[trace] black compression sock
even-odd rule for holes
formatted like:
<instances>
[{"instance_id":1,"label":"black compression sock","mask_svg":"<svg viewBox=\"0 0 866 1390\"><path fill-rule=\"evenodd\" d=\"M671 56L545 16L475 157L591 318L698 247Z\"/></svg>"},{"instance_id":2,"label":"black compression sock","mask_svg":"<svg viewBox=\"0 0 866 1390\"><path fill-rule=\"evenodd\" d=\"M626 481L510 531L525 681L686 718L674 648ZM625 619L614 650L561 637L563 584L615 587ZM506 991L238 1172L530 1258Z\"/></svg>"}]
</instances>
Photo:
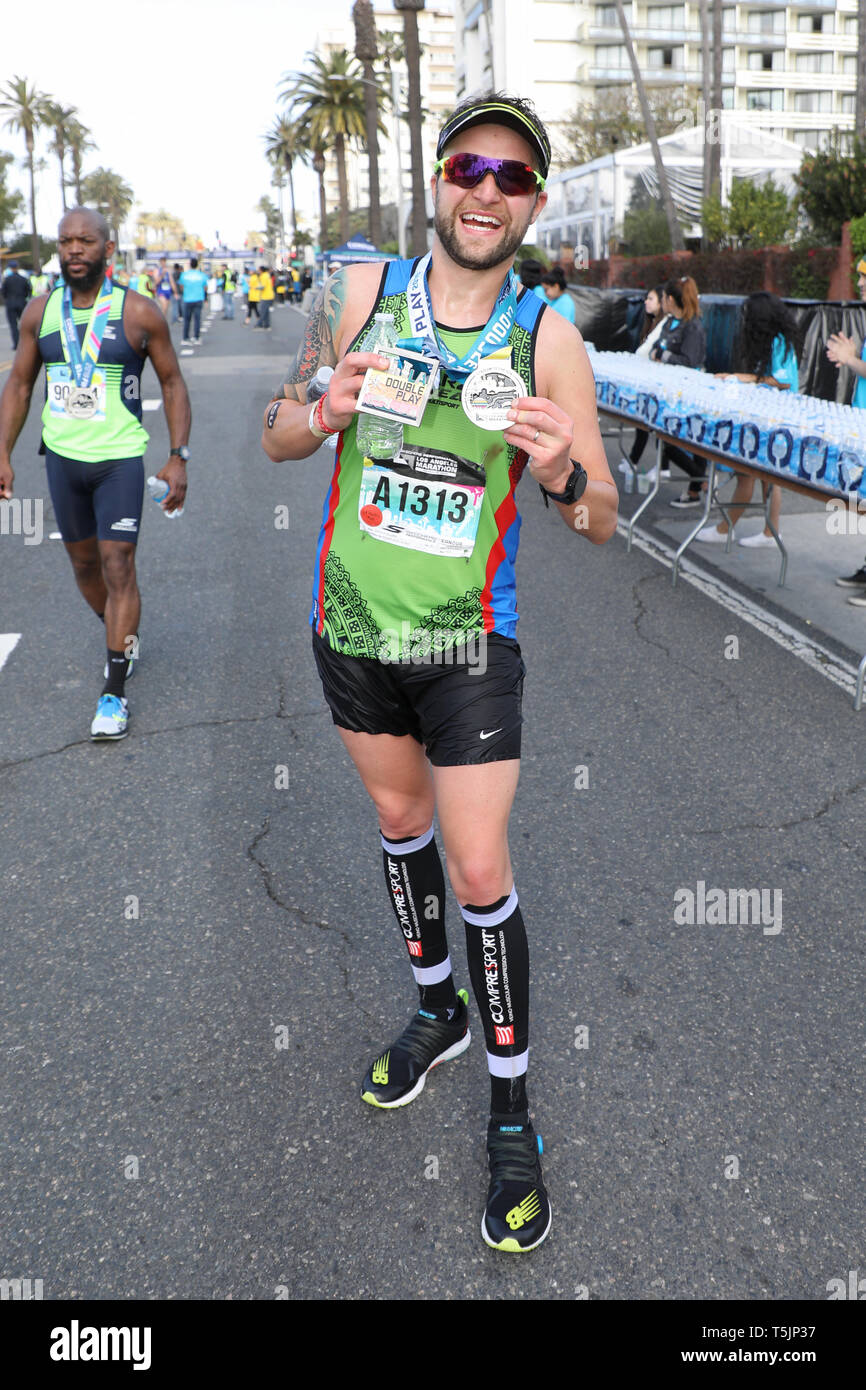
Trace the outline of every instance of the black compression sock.
<instances>
[{"instance_id":1,"label":"black compression sock","mask_svg":"<svg viewBox=\"0 0 866 1390\"><path fill-rule=\"evenodd\" d=\"M457 1004L444 925L445 888L442 867L431 824L430 829L419 837L393 841L381 835L384 872L391 902L409 954L410 964L418 987L421 1007L445 1020Z\"/></svg>"},{"instance_id":2,"label":"black compression sock","mask_svg":"<svg viewBox=\"0 0 866 1390\"><path fill-rule=\"evenodd\" d=\"M128 659L123 651L113 651L108 648L108 675L101 694L110 694L123 699Z\"/></svg>"},{"instance_id":3,"label":"black compression sock","mask_svg":"<svg viewBox=\"0 0 866 1390\"><path fill-rule=\"evenodd\" d=\"M526 933L515 888L510 894L485 907L469 904L462 907L466 931L467 954L471 980L484 1031L491 1084L491 1112L503 1114L518 1114L527 1111L526 1074L528 1064L529 960Z\"/></svg>"}]
</instances>

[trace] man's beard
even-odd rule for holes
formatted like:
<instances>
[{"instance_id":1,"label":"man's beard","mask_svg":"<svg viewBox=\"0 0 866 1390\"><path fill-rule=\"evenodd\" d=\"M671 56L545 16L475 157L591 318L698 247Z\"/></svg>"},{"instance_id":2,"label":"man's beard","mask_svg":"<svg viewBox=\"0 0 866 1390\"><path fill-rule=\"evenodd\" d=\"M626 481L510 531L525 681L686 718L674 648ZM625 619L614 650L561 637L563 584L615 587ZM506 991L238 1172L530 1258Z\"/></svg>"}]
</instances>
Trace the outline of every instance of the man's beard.
<instances>
[{"instance_id":1,"label":"man's beard","mask_svg":"<svg viewBox=\"0 0 866 1390\"><path fill-rule=\"evenodd\" d=\"M61 262L61 270L65 281L71 288L81 292L90 291L102 283L105 273L105 268L102 262L97 262L90 266L83 272L76 274L72 273Z\"/></svg>"},{"instance_id":2,"label":"man's beard","mask_svg":"<svg viewBox=\"0 0 866 1390\"><path fill-rule=\"evenodd\" d=\"M457 240L456 226L460 214L455 214L449 223L440 212L437 200L434 206L434 228L445 251L454 262L461 267L480 271L490 269L510 259L522 244L525 236L528 224L518 229L512 224L511 228L497 245L486 250L479 247L475 255L471 256Z\"/></svg>"}]
</instances>

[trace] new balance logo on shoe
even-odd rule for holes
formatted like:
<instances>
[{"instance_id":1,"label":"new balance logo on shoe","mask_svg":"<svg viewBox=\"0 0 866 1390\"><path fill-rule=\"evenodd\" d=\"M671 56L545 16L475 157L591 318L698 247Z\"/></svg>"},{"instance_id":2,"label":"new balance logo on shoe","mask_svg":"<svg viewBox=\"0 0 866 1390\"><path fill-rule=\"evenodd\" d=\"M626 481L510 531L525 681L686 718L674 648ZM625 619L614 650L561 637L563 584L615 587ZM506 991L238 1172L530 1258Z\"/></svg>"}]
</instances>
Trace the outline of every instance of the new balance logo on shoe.
<instances>
[{"instance_id":1,"label":"new balance logo on shoe","mask_svg":"<svg viewBox=\"0 0 866 1390\"><path fill-rule=\"evenodd\" d=\"M541 1208L537 1191L533 1190L516 1206L506 1214L506 1222L512 1230L518 1230L527 1222L532 1220L539 1215Z\"/></svg>"},{"instance_id":2,"label":"new balance logo on shoe","mask_svg":"<svg viewBox=\"0 0 866 1390\"><path fill-rule=\"evenodd\" d=\"M374 1085L387 1085L388 1079L388 1064L390 1055L390 1051L381 1057L374 1063L371 1074L371 1078Z\"/></svg>"}]
</instances>

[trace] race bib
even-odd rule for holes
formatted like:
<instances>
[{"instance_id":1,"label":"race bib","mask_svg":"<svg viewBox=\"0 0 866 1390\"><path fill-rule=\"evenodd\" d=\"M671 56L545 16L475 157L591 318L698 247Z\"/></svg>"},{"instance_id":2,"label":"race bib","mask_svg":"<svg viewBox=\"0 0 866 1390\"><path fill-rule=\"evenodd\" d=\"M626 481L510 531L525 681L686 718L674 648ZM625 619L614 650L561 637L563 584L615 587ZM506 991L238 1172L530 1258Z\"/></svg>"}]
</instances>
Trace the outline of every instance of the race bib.
<instances>
[{"instance_id":1,"label":"race bib","mask_svg":"<svg viewBox=\"0 0 866 1390\"><path fill-rule=\"evenodd\" d=\"M378 540L426 553L451 558L469 558L474 548L485 490L483 471L455 456L422 450L415 446L405 446L399 456L384 463L365 459L359 498L359 523L361 530Z\"/></svg>"},{"instance_id":2,"label":"race bib","mask_svg":"<svg viewBox=\"0 0 866 1390\"><path fill-rule=\"evenodd\" d=\"M50 413L53 418L68 420L76 417L70 414L67 408L70 397L77 389L71 368L65 364L56 364L47 367L47 382ZM106 380L104 371L96 367L87 391L94 393L95 410L87 415L89 422L104 422L106 418Z\"/></svg>"}]
</instances>

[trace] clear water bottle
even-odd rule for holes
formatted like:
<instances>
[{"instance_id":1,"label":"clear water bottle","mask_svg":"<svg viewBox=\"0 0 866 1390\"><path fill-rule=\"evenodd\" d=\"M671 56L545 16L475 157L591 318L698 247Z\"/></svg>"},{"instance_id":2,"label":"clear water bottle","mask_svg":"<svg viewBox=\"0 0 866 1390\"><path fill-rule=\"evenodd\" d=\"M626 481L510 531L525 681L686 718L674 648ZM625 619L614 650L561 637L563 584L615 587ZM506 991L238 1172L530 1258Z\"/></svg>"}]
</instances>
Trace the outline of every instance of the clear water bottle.
<instances>
[{"instance_id":1,"label":"clear water bottle","mask_svg":"<svg viewBox=\"0 0 866 1390\"><path fill-rule=\"evenodd\" d=\"M147 488L150 495L157 504L161 504L168 495L171 490L167 482L152 475L146 479ZM183 515L183 507L172 512L162 512L169 520Z\"/></svg>"},{"instance_id":2,"label":"clear water bottle","mask_svg":"<svg viewBox=\"0 0 866 1390\"><path fill-rule=\"evenodd\" d=\"M359 415L356 439L358 449L362 456L377 459L392 459L399 453L403 443L403 426L399 423L390 421L361 411ZM398 344L393 313L377 313L374 317L374 323L359 349L364 352L375 352L385 348L394 348Z\"/></svg>"}]
</instances>

